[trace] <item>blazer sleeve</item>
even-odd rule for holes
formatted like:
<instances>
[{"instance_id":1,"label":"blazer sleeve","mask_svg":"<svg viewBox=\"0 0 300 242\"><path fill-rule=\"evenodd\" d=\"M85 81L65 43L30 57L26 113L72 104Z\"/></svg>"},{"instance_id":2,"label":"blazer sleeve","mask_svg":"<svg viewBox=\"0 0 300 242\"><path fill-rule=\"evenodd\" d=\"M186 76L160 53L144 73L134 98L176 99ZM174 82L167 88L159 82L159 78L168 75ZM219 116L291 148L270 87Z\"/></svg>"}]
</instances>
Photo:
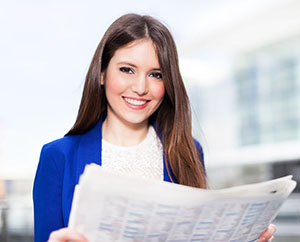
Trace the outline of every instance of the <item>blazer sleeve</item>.
<instances>
[{"instance_id":1,"label":"blazer sleeve","mask_svg":"<svg viewBox=\"0 0 300 242\"><path fill-rule=\"evenodd\" d=\"M64 227L62 211L62 188L63 170L62 157L48 144L43 147L41 152L38 166L34 182L33 191L34 213L34 242L43 242L47 241L51 232L60 228Z\"/></svg>"}]
</instances>

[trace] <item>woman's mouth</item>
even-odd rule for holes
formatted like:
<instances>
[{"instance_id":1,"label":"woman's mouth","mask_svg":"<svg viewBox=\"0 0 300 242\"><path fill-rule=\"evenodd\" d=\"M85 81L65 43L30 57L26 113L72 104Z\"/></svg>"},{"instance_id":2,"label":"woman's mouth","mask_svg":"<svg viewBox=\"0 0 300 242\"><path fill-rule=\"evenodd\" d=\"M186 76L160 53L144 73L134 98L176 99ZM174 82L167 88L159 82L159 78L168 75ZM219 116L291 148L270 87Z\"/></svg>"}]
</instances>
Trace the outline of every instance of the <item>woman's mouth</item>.
<instances>
[{"instance_id":1,"label":"woman's mouth","mask_svg":"<svg viewBox=\"0 0 300 242\"><path fill-rule=\"evenodd\" d=\"M124 100L129 104L137 106L141 106L146 104L147 102L147 100L141 100L133 99L126 97L124 97Z\"/></svg>"}]
</instances>

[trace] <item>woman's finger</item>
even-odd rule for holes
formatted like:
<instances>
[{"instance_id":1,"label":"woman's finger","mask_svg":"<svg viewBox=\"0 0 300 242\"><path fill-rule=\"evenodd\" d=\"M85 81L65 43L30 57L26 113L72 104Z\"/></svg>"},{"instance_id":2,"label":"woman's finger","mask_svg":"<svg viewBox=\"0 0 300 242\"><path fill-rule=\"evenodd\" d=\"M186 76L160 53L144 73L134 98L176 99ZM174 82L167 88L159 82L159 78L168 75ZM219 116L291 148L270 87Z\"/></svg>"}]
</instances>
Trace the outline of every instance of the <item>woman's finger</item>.
<instances>
[{"instance_id":1,"label":"woman's finger","mask_svg":"<svg viewBox=\"0 0 300 242\"><path fill-rule=\"evenodd\" d=\"M60 229L51 233L49 238L48 242L65 242L69 241L78 242L88 242L87 238L85 237L81 234L76 231L69 228L64 228Z\"/></svg>"},{"instance_id":2,"label":"woman's finger","mask_svg":"<svg viewBox=\"0 0 300 242\"><path fill-rule=\"evenodd\" d=\"M265 230L267 231L263 232L259 238L259 242L263 242L272 241L274 239L273 235L276 231L276 226L272 224Z\"/></svg>"}]
</instances>

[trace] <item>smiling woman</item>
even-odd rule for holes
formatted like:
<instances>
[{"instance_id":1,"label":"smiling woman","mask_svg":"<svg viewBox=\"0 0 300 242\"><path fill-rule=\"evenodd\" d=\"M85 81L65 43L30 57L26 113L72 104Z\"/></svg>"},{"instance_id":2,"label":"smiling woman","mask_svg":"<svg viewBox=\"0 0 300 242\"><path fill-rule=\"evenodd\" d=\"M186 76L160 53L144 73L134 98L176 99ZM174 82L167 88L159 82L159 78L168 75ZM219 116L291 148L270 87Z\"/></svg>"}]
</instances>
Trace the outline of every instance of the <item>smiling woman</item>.
<instances>
[{"instance_id":1,"label":"smiling woman","mask_svg":"<svg viewBox=\"0 0 300 242\"><path fill-rule=\"evenodd\" d=\"M70 131L62 138L45 145L42 150L34 184L33 196L34 200L35 241L47 241L50 233L49 241L86 241L86 238L75 231L65 228L68 224L74 189L77 184L86 164L95 163L112 172L167 181L195 187L206 188L206 182L202 149L199 143L192 138L190 105L179 69L176 46L168 29L157 20L149 16L142 16L134 14L128 14L119 18L109 27L96 50L86 78L83 94L76 122Z\"/></svg>"}]
</instances>

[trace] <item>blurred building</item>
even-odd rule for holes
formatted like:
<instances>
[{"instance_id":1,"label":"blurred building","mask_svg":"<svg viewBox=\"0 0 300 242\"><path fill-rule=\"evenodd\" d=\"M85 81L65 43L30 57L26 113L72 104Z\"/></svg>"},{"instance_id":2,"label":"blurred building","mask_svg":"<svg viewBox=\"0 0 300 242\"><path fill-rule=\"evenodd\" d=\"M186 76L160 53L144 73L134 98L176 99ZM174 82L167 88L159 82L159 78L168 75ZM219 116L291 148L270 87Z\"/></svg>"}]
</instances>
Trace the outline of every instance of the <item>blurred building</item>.
<instances>
[{"instance_id":1,"label":"blurred building","mask_svg":"<svg viewBox=\"0 0 300 242\"><path fill-rule=\"evenodd\" d=\"M15 179L13 180L7 180L4 182L6 193L6 198L2 200L0 198L0 210L1 214L0 231L0 242L29 242L33 241L33 214L31 190L32 184L32 180L24 179Z\"/></svg>"},{"instance_id":2,"label":"blurred building","mask_svg":"<svg viewBox=\"0 0 300 242\"><path fill-rule=\"evenodd\" d=\"M223 165L225 160L227 164L245 163L268 162L287 160L297 160L300 156L300 130L300 58L300 2L293 0L286 1L280 0L269 3L268 7L252 9L248 15L240 16L238 6L236 11L232 13L233 20L225 26L216 20L217 24L209 34L203 35L180 49L183 57L182 72L188 84L188 88L196 118L194 122L195 126L202 126L209 144L209 150L214 151L211 157L213 165ZM198 137L202 132L196 131ZM274 152L267 152L270 148ZM255 151L256 155L252 156Z\"/></svg>"},{"instance_id":3,"label":"blurred building","mask_svg":"<svg viewBox=\"0 0 300 242\"><path fill-rule=\"evenodd\" d=\"M239 118L239 143L243 146L248 145L278 143L285 141L298 141L300 138L300 63L300 32L298 36L292 37L251 52L239 57L238 65L236 68L235 80Z\"/></svg>"},{"instance_id":4,"label":"blurred building","mask_svg":"<svg viewBox=\"0 0 300 242\"><path fill-rule=\"evenodd\" d=\"M182 72L187 83L194 114L193 124L195 128L194 133L200 140L204 148L206 165L208 172L209 182L213 188L219 188L265 180L292 174L295 180L300 184L300 13L300 2L295 0L269 2L268 6L258 7L249 11L248 15L241 16L238 9L232 16L234 20L226 25L220 22L218 26L214 26L208 35L201 35L191 43L180 49L186 62L182 64ZM295 191L282 209L276 221L278 225L278 233L276 241L300 241L300 209L298 205L300 201L300 186L298 185ZM185 63L195 63L189 65Z\"/></svg>"},{"instance_id":5,"label":"blurred building","mask_svg":"<svg viewBox=\"0 0 300 242\"><path fill-rule=\"evenodd\" d=\"M32 192L32 179L22 179L20 178L8 179L5 177L2 169L0 169L0 242L33 242L33 217ZM0 168L2 164L1 153L0 154Z\"/></svg>"}]
</instances>

